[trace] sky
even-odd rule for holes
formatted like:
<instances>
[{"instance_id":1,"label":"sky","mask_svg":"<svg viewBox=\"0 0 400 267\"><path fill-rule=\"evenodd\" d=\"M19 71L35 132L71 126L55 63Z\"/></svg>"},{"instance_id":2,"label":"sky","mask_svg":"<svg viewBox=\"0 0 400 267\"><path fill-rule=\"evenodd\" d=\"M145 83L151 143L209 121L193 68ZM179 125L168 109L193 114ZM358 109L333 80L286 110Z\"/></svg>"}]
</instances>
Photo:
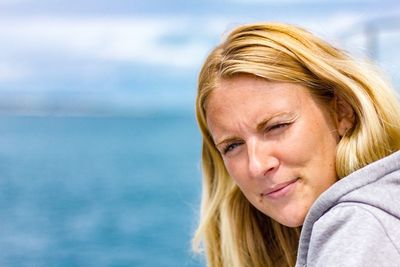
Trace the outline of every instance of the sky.
<instances>
[{"instance_id":1,"label":"sky","mask_svg":"<svg viewBox=\"0 0 400 267\"><path fill-rule=\"evenodd\" d=\"M0 0L0 114L35 115L127 115L146 112L173 111L193 111L193 106L198 72L208 52L221 41L224 34L240 24L261 21L276 21L294 24L307 29L338 46L360 55L371 55L387 72L396 81L395 73L400 69L397 62L400 56L395 54L400 41L400 3L396 0L282 0L278 1L266 0L141 0L126 1L92 0ZM375 42L367 42L364 32L369 24L379 28L379 39Z\"/></svg>"}]
</instances>

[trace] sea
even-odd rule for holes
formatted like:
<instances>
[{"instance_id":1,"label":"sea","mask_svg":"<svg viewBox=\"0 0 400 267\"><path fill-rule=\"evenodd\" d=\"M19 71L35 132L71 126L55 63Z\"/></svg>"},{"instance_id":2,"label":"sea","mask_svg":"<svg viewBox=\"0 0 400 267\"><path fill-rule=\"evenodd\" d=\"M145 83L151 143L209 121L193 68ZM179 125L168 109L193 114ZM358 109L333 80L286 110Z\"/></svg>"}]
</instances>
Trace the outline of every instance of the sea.
<instances>
[{"instance_id":1,"label":"sea","mask_svg":"<svg viewBox=\"0 0 400 267\"><path fill-rule=\"evenodd\" d=\"M191 238L197 224L201 189L200 150L200 138L193 112L172 112L123 116L0 116L0 266L23 267L123 267L127 266L150 267L196 267L205 266L203 256L194 254L191 249Z\"/></svg>"}]
</instances>

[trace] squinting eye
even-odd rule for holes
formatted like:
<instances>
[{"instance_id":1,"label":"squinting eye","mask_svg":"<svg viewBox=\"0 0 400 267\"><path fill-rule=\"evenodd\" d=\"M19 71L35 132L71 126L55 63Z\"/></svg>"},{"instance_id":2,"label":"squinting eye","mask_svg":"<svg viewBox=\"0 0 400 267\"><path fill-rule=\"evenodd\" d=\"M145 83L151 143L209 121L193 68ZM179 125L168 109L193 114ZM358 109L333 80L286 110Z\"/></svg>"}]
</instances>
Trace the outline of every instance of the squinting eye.
<instances>
[{"instance_id":1,"label":"squinting eye","mask_svg":"<svg viewBox=\"0 0 400 267\"><path fill-rule=\"evenodd\" d=\"M288 127L286 126L290 125L290 123L280 123L282 124L277 124L267 128L267 131L269 131L283 128Z\"/></svg>"},{"instance_id":2,"label":"squinting eye","mask_svg":"<svg viewBox=\"0 0 400 267\"><path fill-rule=\"evenodd\" d=\"M223 148L223 153L224 155L235 149L238 146L242 144L240 143L231 143L233 144L229 144Z\"/></svg>"}]
</instances>

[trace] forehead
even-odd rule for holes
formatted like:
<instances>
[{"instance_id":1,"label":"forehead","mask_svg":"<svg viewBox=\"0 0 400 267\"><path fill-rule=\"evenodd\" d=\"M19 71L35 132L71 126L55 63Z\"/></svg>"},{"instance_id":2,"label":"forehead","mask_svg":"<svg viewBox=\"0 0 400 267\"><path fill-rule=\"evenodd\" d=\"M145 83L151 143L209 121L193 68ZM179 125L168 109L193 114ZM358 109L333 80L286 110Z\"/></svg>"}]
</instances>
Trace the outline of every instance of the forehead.
<instances>
[{"instance_id":1,"label":"forehead","mask_svg":"<svg viewBox=\"0 0 400 267\"><path fill-rule=\"evenodd\" d=\"M271 81L251 75L246 75L242 74L229 78L221 79L214 90L210 94L207 99L205 108L207 114L218 112L219 113L229 110L230 112L242 110L254 109L258 107L265 109L278 109L284 106L298 105L301 100L311 98L309 91L306 87L294 83L276 82Z\"/></svg>"}]
</instances>

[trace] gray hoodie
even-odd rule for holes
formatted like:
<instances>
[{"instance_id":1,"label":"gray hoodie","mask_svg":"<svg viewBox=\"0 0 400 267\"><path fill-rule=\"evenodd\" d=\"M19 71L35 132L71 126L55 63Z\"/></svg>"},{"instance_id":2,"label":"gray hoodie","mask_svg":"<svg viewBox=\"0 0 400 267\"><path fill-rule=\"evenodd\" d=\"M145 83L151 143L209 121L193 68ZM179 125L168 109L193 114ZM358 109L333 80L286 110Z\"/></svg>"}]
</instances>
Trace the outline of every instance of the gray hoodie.
<instances>
[{"instance_id":1,"label":"gray hoodie","mask_svg":"<svg viewBox=\"0 0 400 267\"><path fill-rule=\"evenodd\" d=\"M400 151L391 155L354 172L333 185L316 200L305 219L301 234L297 259L296 267L329 267L333 266L370 267L400 266Z\"/></svg>"}]
</instances>

